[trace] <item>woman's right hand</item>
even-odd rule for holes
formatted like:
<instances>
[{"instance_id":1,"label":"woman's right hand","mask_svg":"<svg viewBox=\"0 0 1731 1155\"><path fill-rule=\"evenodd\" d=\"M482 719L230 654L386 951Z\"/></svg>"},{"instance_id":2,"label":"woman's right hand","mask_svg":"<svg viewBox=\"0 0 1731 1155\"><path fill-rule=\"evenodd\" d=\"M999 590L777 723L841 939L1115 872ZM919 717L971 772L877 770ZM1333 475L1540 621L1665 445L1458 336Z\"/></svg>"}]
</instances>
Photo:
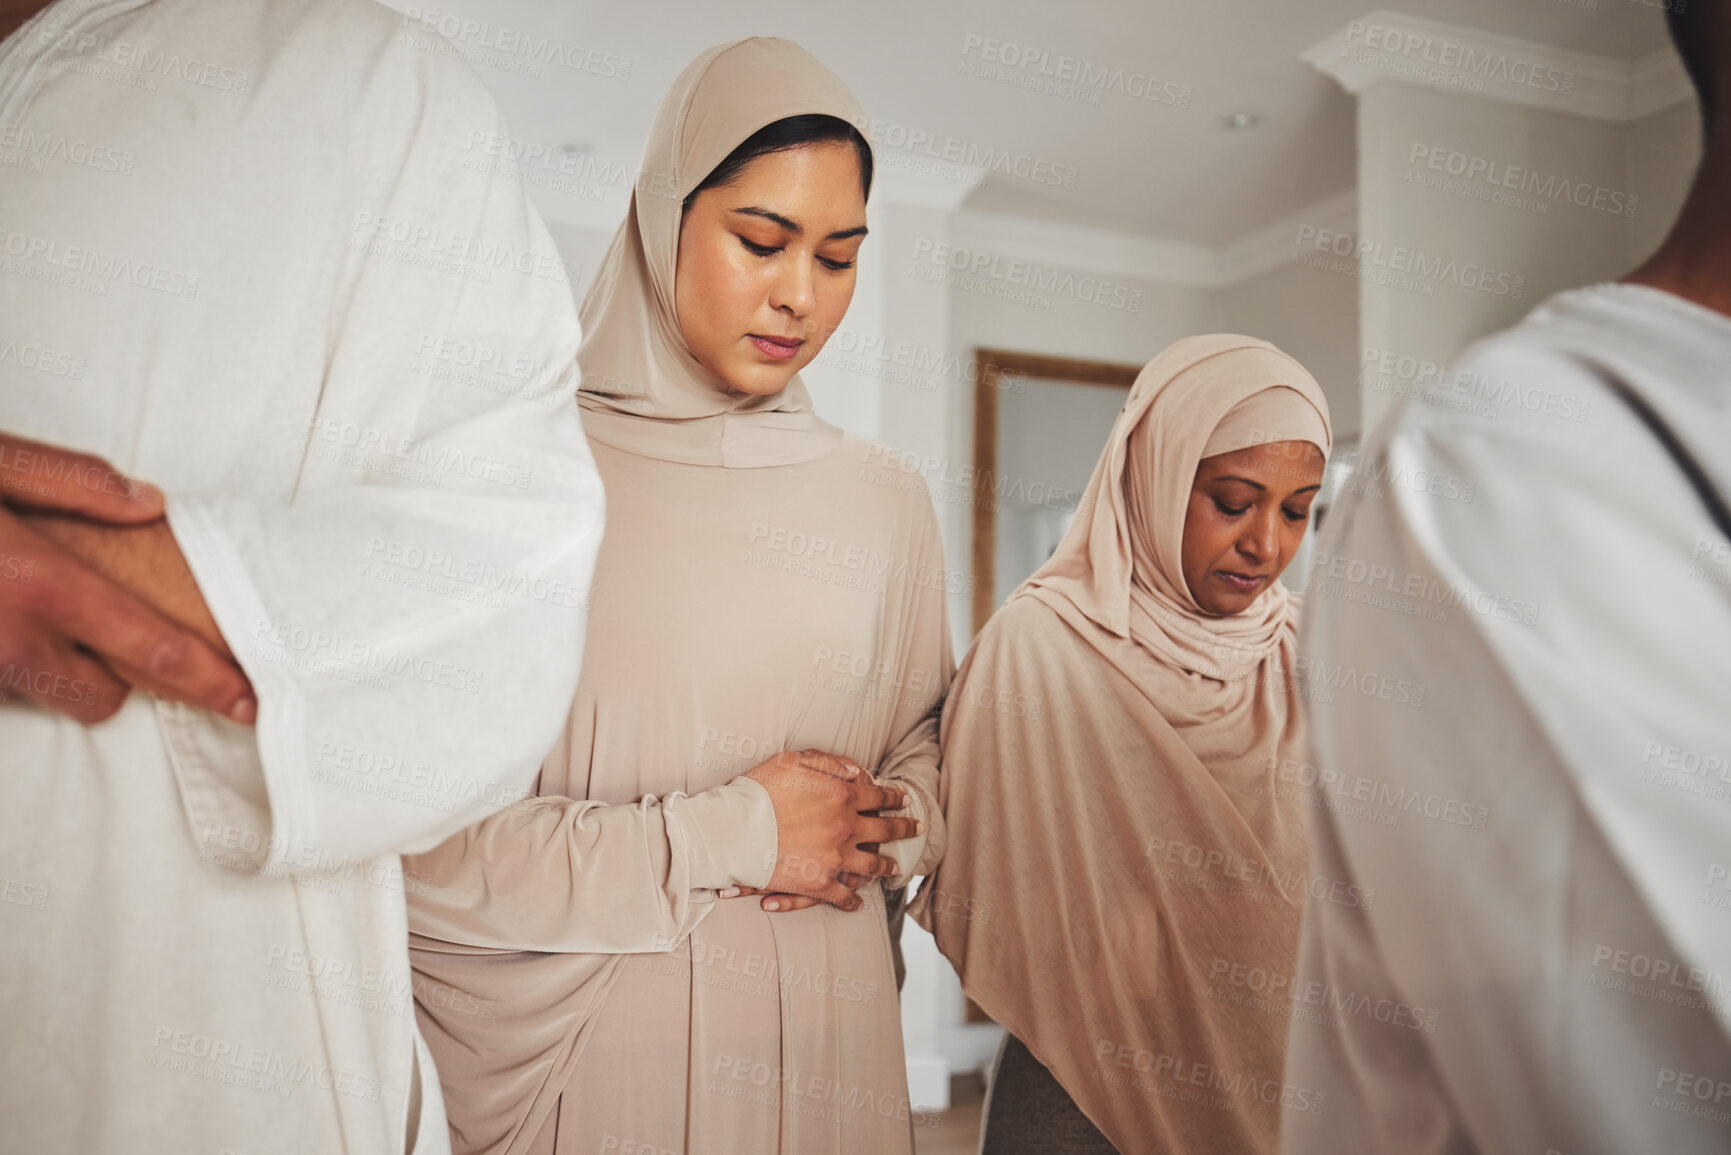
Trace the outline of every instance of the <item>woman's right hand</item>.
<instances>
[{"instance_id":1,"label":"woman's right hand","mask_svg":"<svg viewBox=\"0 0 1731 1155\"><path fill-rule=\"evenodd\" d=\"M830 903L845 911L857 911L864 902L853 890L873 878L894 876L898 868L894 859L875 852L878 845L913 837L920 832L920 823L907 817L879 817L870 812L900 809L906 805L905 792L894 786L877 786L863 769L847 759L813 750L781 753L746 773L769 792L777 821L778 843L775 870L763 893L798 895Z\"/></svg>"}]
</instances>

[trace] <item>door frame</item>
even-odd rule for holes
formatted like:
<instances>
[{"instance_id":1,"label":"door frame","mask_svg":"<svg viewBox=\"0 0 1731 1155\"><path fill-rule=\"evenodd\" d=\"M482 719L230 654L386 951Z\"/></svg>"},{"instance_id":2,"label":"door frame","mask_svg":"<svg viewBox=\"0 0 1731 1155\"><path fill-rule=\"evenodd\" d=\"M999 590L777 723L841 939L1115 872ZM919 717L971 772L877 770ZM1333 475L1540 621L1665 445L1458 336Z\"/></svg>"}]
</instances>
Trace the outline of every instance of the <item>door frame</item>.
<instances>
[{"instance_id":1,"label":"door frame","mask_svg":"<svg viewBox=\"0 0 1731 1155\"><path fill-rule=\"evenodd\" d=\"M1130 388L1143 366L980 347L975 350L975 362L980 368L975 387L973 436L974 498L972 505L971 569L975 587L972 597L972 633L977 636L995 609L995 478L998 456L998 406L1005 378L1027 378L1064 383Z\"/></svg>"}]
</instances>

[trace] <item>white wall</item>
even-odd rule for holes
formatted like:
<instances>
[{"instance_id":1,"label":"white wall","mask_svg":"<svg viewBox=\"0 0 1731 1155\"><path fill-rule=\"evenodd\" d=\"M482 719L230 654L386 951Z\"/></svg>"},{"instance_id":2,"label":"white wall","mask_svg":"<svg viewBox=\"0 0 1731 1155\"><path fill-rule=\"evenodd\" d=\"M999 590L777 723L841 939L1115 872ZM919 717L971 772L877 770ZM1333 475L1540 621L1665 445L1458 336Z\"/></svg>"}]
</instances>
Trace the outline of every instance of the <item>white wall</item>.
<instances>
[{"instance_id":1,"label":"white wall","mask_svg":"<svg viewBox=\"0 0 1731 1155\"><path fill-rule=\"evenodd\" d=\"M1623 125L1405 84L1374 84L1360 95L1360 254L1362 285L1361 337L1365 347L1440 363L1450 362L1472 340L1515 323L1544 298L1562 289L1618 277L1627 270L1629 247L1628 184ZM1394 395L1367 388L1361 397L1367 430L1394 405ZM1571 202L1575 195L1598 200L1600 208Z\"/></svg>"},{"instance_id":2,"label":"white wall","mask_svg":"<svg viewBox=\"0 0 1731 1155\"><path fill-rule=\"evenodd\" d=\"M1269 340L1303 364L1322 387L1329 403L1336 440L1346 440L1357 434L1360 418L1358 379L1358 281L1352 276L1289 262L1228 288L1224 295L1225 329Z\"/></svg>"},{"instance_id":3,"label":"white wall","mask_svg":"<svg viewBox=\"0 0 1731 1155\"><path fill-rule=\"evenodd\" d=\"M1697 103L1691 100L1626 126L1625 133L1627 187L1640 198L1630 222L1627 264L1633 268L1651 255L1666 234L1687 193L1692 174L1699 163L1702 145L1700 117Z\"/></svg>"}]
</instances>

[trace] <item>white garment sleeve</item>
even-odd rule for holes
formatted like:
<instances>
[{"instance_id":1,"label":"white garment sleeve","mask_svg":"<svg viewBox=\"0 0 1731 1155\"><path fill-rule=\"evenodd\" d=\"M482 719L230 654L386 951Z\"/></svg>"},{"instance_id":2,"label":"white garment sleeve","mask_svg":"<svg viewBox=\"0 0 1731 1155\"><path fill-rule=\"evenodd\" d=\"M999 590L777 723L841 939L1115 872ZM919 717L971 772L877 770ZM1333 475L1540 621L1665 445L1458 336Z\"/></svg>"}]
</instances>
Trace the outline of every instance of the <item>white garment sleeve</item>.
<instances>
[{"instance_id":1,"label":"white garment sleeve","mask_svg":"<svg viewBox=\"0 0 1731 1155\"><path fill-rule=\"evenodd\" d=\"M1375 896L1362 906L1326 901L1311 890L1294 990L1293 1016L1286 1080L1327 1094L1321 1115L1289 1117L1282 1133L1287 1155L1359 1150L1409 1155L1472 1151L1722 1151L1724 1125L1691 1117L1677 1078L1731 1077L1722 1003L1716 1008L1694 995L1731 956L1731 920L1703 917L1701 887L1731 841L1731 809L1652 780L1655 751L1727 748L1722 688L1731 682L1731 607L1691 561L1708 524L1700 502L1660 447L1606 390L1552 358L1508 356L1467 370L1594 400L1590 422L1527 413L1480 420L1408 415L1383 451L1366 454L1364 491L1346 502L1314 565L1304 644L1311 681L1344 686L1404 681L1419 693L1404 705L1346 688L1311 704L1313 763L1289 777L1314 784L1313 873ZM1634 959L1662 980L1646 995L1625 964Z\"/></svg>"},{"instance_id":2,"label":"white garment sleeve","mask_svg":"<svg viewBox=\"0 0 1731 1155\"><path fill-rule=\"evenodd\" d=\"M307 227L309 260L327 258L336 278L329 300L307 302L306 339L325 344L322 381L234 381L234 389L283 389L285 414L297 412L295 389L316 395L298 477L286 480L287 500L262 500L223 490L170 493L169 522L218 624L259 694L257 731L167 704L159 711L193 828L206 850L250 853L257 867L317 871L382 854L430 848L460 828L524 796L562 720L577 680L591 572L602 533L603 493L574 404L579 333L566 266L519 184L476 167L473 143L506 133L492 100L468 68L433 52L391 49L348 140L331 141L331 203L296 207L284 227Z\"/></svg>"}]
</instances>

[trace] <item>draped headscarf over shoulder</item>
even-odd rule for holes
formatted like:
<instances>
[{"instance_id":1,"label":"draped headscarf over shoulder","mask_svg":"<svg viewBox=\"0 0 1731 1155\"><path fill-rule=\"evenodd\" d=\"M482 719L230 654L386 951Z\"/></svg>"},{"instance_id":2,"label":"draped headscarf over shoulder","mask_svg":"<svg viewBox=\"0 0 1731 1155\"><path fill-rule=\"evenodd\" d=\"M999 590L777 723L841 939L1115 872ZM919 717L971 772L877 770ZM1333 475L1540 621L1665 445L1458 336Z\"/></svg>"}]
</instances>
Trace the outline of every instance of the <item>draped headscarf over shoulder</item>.
<instances>
[{"instance_id":1,"label":"draped headscarf over shoulder","mask_svg":"<svg viewBox=\"0 0 1731 1155\"><path fill-rule=\"evenodd\" d=\"M734 392L697 360L683 336L675 308L675 276L684 199L738 146L765 126L795 115L830 115L854 125L869 140L862 108L840 79L797 44L777 38L753 38L709 49L679 75L655 116L628 210L580 311L584 337L578 358L583 377L579 398L588 435L630 453L699 465L756 468L821 458L838 444L843 433L816 416L807 389L796 374L779 394L755 396Z\"/></svg>"},{"instance_id":2,"label":"draped headscarf over shoulder","mask_svg":"<svg viewBox=\"0 0 1731 1155\"><path fill-rule=\"evenodd\" d=\"M1181 549L1189 499L1200 460L1266 442L1309 441L1327 454L1332 442L1324 393L1300 364L1265 342L1233 334L1182 339L1149 362L1132 387L1070 528L1051 559L1020 587L982 632L951 688L943 718L941 790L949 840L946 856L911 908L958 970L967 993L1053 1072L1070 1096L1119 1149L1267 1155L1277 1148L1282 1096L1185 1096L1185 1072L1212 1071L1235 1086L1280 1087L1287 1018L1220 986L1221 967L1292 974L1308 878L1305 803L1289 775L1304 746L1295 675L1297 598L1276 581L1239 614L1204 613L1184 581Z\"/></svg>"}]
</instances>

